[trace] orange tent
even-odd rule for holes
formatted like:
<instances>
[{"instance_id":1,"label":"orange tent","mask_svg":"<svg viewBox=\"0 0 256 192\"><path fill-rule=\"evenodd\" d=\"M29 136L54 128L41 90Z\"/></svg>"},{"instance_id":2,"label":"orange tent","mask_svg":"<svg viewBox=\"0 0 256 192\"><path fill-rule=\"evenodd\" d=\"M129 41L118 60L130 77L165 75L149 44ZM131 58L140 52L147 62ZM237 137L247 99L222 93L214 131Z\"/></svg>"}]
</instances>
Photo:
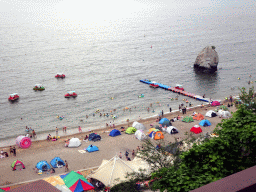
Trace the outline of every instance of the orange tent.
<instances>
[{"instance_id":1,"label":"orange tent","mask_svg":"<svg viewBox=\"0 0 256 192\"><path fill-rule=\"evenodd\" d=\"M155 134L154 140L164 139L164 136L162 132L161 131L157 131Z\"/></svg>"},{"instance_id":2,"label":"orange tent","mask_svg":"<svg viewBox=\"0 0 256 192\"><path fill-rule=\"evenodd\" d=\"M201 114L200 113L196 114L193 118L195 120L203 120L204 118L205 117Z\"/></svg>"},{"instance_id":3,"label":"orange tent","mask_svg":"<svg viewBox=\"0 0 256 192\"><path fill-rule=\"evenodd\" d=\"M158 129L154 128L150 128L147 134L150 134L153 130L155 132L160 131Z\"/></svg>"}]
</instances>

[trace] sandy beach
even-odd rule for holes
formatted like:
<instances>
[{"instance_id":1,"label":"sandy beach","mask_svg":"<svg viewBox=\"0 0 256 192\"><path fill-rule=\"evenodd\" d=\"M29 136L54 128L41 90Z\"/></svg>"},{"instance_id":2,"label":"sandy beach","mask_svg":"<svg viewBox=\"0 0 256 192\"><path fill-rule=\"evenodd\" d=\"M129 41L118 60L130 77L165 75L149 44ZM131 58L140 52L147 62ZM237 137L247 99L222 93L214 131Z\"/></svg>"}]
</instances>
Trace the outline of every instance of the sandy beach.
<instances>
[{"instance_id":1,"label":"sandy beach","mask_svg":"<svg viewBox=\"0 0 256 192\"><path fill-rule=\"evenodd\" d=\"M103 159L111 159L114 155L118 155L121 151L123 155L126 150L131 154L132 150L137 148L137 146L141 146L142 142L136 139L134 135L129 135L122 132L122 135L115 137L108 136L109 132L114 128L107 128L97 130L93 132L100 134L102 138L102 141L94 142L90 141L88 142L82 141L82 145L77 148L68 148L64 146L66 139L76 137L82 140L89 133L87 132L78 133L73 135L64 136L56 141L49 141L45 140L41 141L33 141L31 147L27 149L17 148L17 155L15 158L12 154L7 158L0 159L0 186L9 186L17 183L49 177L54 175L45 173L39 176L33 169L40 160L45 160L49 163L55 157L59 157L67 161L69 165L69 169L75 171L89 168L99 166ZM165 142L174 142L176 137L180 139L188 137L184 133L190 131L190 128L199 123L201 121L195 121L191 123L185 123L180 120L172 123L179 131L179 134L171 135L165 132ZM206 105L204 107L198 106L188 110L185 116L191 116L194 110L204 115L209 110L214 110L218 108ZM216 117L212 118L206 117L212 124L210 127L202 127L203 132L202 134L213 131L217 124L221 122L222 118ZM12 171L11 166L12 162L17 159L22 160L27 169ZM150 117L152 118L136 120L146 126L147 130L150 129L150 124L159 125L156 121L156 117ZM86 148L91 144L95 145L99 148L99 152L87 153L81 153L77 150L82 150ZM165 118L171 119L179 115L182 117L182 113L178 111L163 114ZM55 175L65 174L65 168L55 169ZM128 123L116 126L116 129L120 129L122 126L126 128L128 127ZM9 146L6 147L0 148L9 153ZM235 106L233 106L228 109L232 112L236 110ZM130 127L133 122L129 122ZM227 102L222 102L226 105L227 105ZM199 136L199 134L194 136Z\"/></svg>"}]
</instances>

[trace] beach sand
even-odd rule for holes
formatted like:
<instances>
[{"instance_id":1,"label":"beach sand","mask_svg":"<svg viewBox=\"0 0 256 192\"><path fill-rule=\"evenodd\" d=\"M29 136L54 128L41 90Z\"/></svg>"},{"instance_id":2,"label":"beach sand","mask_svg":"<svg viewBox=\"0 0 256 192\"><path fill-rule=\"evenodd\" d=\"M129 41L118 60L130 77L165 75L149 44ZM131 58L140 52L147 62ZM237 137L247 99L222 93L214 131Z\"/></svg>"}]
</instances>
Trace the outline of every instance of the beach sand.
<instances>
[{"instance_id":1,"label":"beach sand","mask_svg":"<svg viewBox=\"0 0 256 192\"><path fill-rule=\"evenodd\" d=\"M128 135L122 132L122 135L115 137L108 136L109 132L114 128L106 128L104 129L95 130L94 132L100 134L103 140L96 142L89 141L89 142L82 141L82 145L77 148L68 148L64 146L65 144L64 140L68 138L78 137L80 140L90 133L79 133L62 137L56 141L33 141L31 147L27 149L17 148L17 155L15 158L12 154L7 158L0 159L0 186L8 186L22 182L46 178L54 175L43 173L42 175L38 175L33 169L40 160L45 160L49 163L55 157L59 157L68 162L70 170L76 171L99 166L104 158L108 160L122 152L124 159L124 154L127 149L131 158L132 149L136 150L137 146L141 146L143 142L136 139L134 135ZM199 123L201 121L195 121L191 123L185 123L180 120L172 123L179 131L179 134L171 135L165 132L165 142L174 142L176 137L180 140L187 137L184 132L190 132L190 128ZM204 107L198 106L188 110L186 116L192 115L193 111L198 112L204 115L209 110L214 110L218 107L213 107L205 105ZM209 127L202 127L203 135L207 132L211 133L213 131L217 124L221 122L222 118L216 117L213 118L205 117L213 124ZM18 159L25 163L26 169L13 171L11 167L12 162ZM156 117L138 120L138 122L142 123L146 126L147 130L150 129L150 124L159 125L156 121ZM77 150L82 150L91 145L96 145L99 149L99 151L91 153L81 153ZM177 111L175 112L167 113L163 114L165 118L171 119L178 116L178 115L183 116L181 112ZM60 168L55 170L55 175L65 174L65 168ZM121 126L128 127L128 123L125 124L116 126L116 129L120 129ZM236 110L235 106L228 108L232 112L236 111ZM9 146L2 148L9 153ZM201 136L198 133L196 137ZM228 103L224 102L225 106ZM132 122L129 123L131 127Z\"/></svg>"}]
</instances>

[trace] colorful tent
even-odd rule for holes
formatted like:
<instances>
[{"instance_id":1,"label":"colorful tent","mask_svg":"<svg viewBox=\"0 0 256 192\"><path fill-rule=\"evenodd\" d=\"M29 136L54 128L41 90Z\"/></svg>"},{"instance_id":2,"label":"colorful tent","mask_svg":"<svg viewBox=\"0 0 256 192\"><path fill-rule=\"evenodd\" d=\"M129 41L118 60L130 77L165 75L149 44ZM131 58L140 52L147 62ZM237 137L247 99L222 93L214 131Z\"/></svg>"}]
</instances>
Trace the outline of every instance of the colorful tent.
<instances>
[{"instance_id":1,"label":"colorful tent","mask_svg":"<svg viewBox=\"0 0 256 192\"><path fill-rule=\"evenodd\" d=\"M116 136L121 135L121 132L118 130L114 129L110 132L109 136L115 137Z\"/></svg>"},{"instance_id":2,"label":"colorful tent","mask_svg":"<svg viewBox=\"0 0 256 192\"><path fill-rule=\"evenodd\" d=\"M51 160L50 164L51 164L53 168L56 168L65 166L65 164L63 160L59 157L55 157L55 158Z\"/></svg>"},{"instance_id":3,"label":"colorful tent","mask_svg":"<svg viewBox=\"0 0 256 192\"><path fill-rule=\"evenodd\" d=\"M97 146L89 145L85 150L89 152L92 152L99 151L99 150Z\"/></svg>"},{"instance_id":4,"label":"colorful tent","mask_svg":"<svg viewBox=\"0 0 256 192\"><path fill-rule=\"evenodd\" d=\"M178 133L178 132L177 128L173 126L170 126L166 128L166 132L170 134L174 134Z\"/></svg>"},{"instance_id":5,"label":"colorful tent","mask_svg":"<svg viewBox=\"0 0 256 192\"><path fill-rule=\"evenodd\" d=\"M185 122L189 123L194 121L192 117L191 116L187 116L183 118L182 121Z\"/></svg>"},{"instance_id":6,"label":"colorful tent","mask_svg":"<svg viewBox=\"0 0 256 192\"><path fill-rule=\"evenodd\" d=\"M220 102L218 101L212 101L211 105L214 106L219 106L220 104Z\"/></svg>"},{"instance_id":7,"label":"colorful tent","mask_svg":"<svg viewBox=\"0 0 256 192\"><path fill-rule=\"evenodd\" d=\"M217 113L212 110L209 110L205 115L205 116L210 117L216 117L217 115Z\"/></svg>"},{"instance_id":8,"label":"colorful tent","mask_svg":"<svg viewBox=\"0 0 256 192\"><path fill-rule=\"evenodd\" d=\"M162 118L159 122L159 124L162 124L162 126L169 126L170 125L170 121L166 118Z\"/></svg>"},{"instance_id":9,"label":"colorful tent","mask_svg":"<svg viewBox=\"0 0 256 192\"><path fill-rule=\"evenodd\" d=\"M150 128L147 134L149 134L153 131L156 132L161 130L154 128Z\"/></svg>"},{"instance_id":10,"label":"colorful tent","mask_svg":"<svg viewBox=\"0 0 256 192\"><path fill-rule=\"evenodd\" d=\"M19 160L15 160L12 164L11 166L13 171L17 170L18 169L25 169L25 167L23 163Z\"/></svg>"},{"instance_id":11,"label":"colorful tent","mask_svg":"<svg viewBox=\"0 0 256 192\"><path fill-rule=\"evenodd\" d=\"M135 137L141 141L145 139L147 139L147 137L143 131L141 130L137 130L135 133Z\"/></svg>"},{"instance_id":12,"label":"colorful tent","mask_svg":"<svg viewBox=\"0 0 256 192\"><path fill-rule=\"evenodd\" d=\"M94 186L90 183L87 180L84 176L73 171L71 171L63 180L66 186L73 192L80 192L89 190L93 190L94 188Z\"/></svg>"},{"instance_id":13,"label":"colorful tent","mask_svg":"<svg viewBox=\"0 0 256 192\"><path fill-rule=\"evenodd\" d=\"M164 136L162 132L160 131L154 132L156 131L152 131L148 136L153 139L155 140L164 139Z\"/></svg>"},{"instance_id":14,"label":"colorful tent","mask_svg":"<svg viewBox=\"0 0 256 192\"><path fill-rule=\"evenodd\" d=\"M199 123L199 125L204 126L210 126L211 124L209 120L205 119L203 120Z\"/></svg>"},{"instance_id":15,"label":"colorful tent","mask_svg":"<svg viewBox=\"0 0 256 192\"><path fill-rule=\"evenodd\" d=\"M31 145L31 139L28 137L22 136L18 136L16 139L16 145L17 145L22 148L29 148Z\"/></svg>"},{"instance_id":16,"label":"colorful tent","mask_svg":"<svg viewBox=\"0 0 256 192\"><path fill-rule=\"evenodd\" d=\"M202 130L199 125L197 125L193 126L190 130L190 131L196 133L194 134L198 134L202 132Z\"/></svg>"},{"instance_id":17,"label":"colorful tent","mask_svg":"<svg viewBox=\"0 0 256 192\"><path fill-rule=\"evenodd\" d=\"M47 171L51 168L47 161L41 161L37 163L36 168L42 171Z\"/></svg>"},{"instance_id":18,"label":"colorful tent","mask_svg":"<svg viewBox=\"0 0 256 192\"><path fill-rule=\"evenodd\" d=\"M127 134L132 134L136 132L138 130L136 128L132 127L128 127L126 131L124 132Z\"/></svg>"},{"instance_id":19,"label":"colorful tent","mask_svg":"<svg viewBox=\"0 0 256 192\"><path fill-rule=\"evenodd\" d=\"M203 120L204 118L204 116L202 114L198 113L199 114L195 114L193 118L193 120Z\"/></svg>"},{"instance_id":20,"label":"colorful tent","mask_svg":"<svg viewBox=\"0 0 256 192\"><path fill-rule=\"evenodd\" d=\"M219 107L219 109L221 109L225 111L228 111L229 110L227 106L222 105L222 106Z\"/></svg>"},{"instance_id":21,"label":"colorful tent","mask_svg":"<svg viewBox=\"0 0 256 192\"><path fill-rule=\"evenodd\" d=\"M73 138L69 140L69 144L68 147L79 147L81 145L81 141L77 138Z\"/></svg>"},{"instance_id":22,"label":"colorful tent","mask_svg":"<svg viewBox=\"0 0 256 192\"><path fill-rule=\"evenodd\" d=\"M101 136L95 133L91 133L89 136L89 141L95 141L93 142L101 140Z\"/></svg>"},{"instance_id":23,"label":"colorful tent","mask_svg":"<svg viewBox=\"0 0 256 192\"><path fill-rule=\"evenodd\" d=\"M135 121L134 123L133 121L132 127L136 128L138 130L144 130L142 131L146 130L146 127L142 124Z\"/></svg>"}]
</instances>

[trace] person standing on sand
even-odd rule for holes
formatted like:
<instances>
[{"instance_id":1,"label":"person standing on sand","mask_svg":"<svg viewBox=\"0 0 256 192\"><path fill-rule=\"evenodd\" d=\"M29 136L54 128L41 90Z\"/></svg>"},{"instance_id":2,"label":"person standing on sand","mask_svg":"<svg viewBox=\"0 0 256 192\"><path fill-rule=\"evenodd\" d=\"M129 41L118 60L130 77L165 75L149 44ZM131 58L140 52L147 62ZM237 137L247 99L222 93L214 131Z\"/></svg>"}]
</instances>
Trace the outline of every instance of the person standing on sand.
<instances>
[{"instance_id":1,"label":"person standing on sand","mask_svg":"<svg viewBox=\"0 0 256 192\"><path fill-rule=\"evenodd\" d=\"M16 149L14 145L13 150L13 155L16 156Z\"/></svg>"},{"instance_id":2,"label":"person standing on sand","mask_svg":"<svg viewBox=\"0 0 256 192\"><path fill-rule=\"evenodd\" d=\"M162 109L162 118L164 115L164 113Z\"/></svg>"},{"instance_id":3,"label":"person standing on sand","mask_svg":"<svg viewBox=\"0 0 256 192\"><path fill-rule=\"evenodd\" d=\"M132 153L132 157L134 160L135 155L135 151L133 149Z\"/></svg>"},{"instance_id":4,"label":"person standing on sand","mask_svg":"<svg viewBox=\"0 0 256 192\"><path fill-rule=\"evenodd\" d=\"M10 156L11 154L12 152L13 154L13 149L11 145L10 148Z\"/></svg>"},{"instance_id":5,"label":"person standing on sand","mask_svg":"<svg viewBox=\"0 0 256 192\"><path fill-rule=\"evenodd\" d=\"M122 153L120 151L119 158L122 159Z\"/></svg>"},{"instance_id":6,"label":"person standing on sand","mask_svg":"<svg viewBox=\"0 0 256 192\"><path fill-rule=\"evenodd\" d=\"M58 137L58 128L56 126L56 137Z\"/></svg>"},{"instance_id":7,"label":"person standing on sand","mask_svg":"<svg viewBox=\"0 0 256 192\"><path fill-rule=\"evenodd\" d=\"M66 160L65 161L65 172L69 171L68 164Z\"/></svg>"},{"instance_id":8,"label":"person standing on sand","mask_svg":"<svg viewBox=\"0 0 256 192\"><path fill-rule=\"evenodd\" d=\"M81 126L79 126L78 129L79 133L82 132Z\"/></svg>"}]
</instances>

